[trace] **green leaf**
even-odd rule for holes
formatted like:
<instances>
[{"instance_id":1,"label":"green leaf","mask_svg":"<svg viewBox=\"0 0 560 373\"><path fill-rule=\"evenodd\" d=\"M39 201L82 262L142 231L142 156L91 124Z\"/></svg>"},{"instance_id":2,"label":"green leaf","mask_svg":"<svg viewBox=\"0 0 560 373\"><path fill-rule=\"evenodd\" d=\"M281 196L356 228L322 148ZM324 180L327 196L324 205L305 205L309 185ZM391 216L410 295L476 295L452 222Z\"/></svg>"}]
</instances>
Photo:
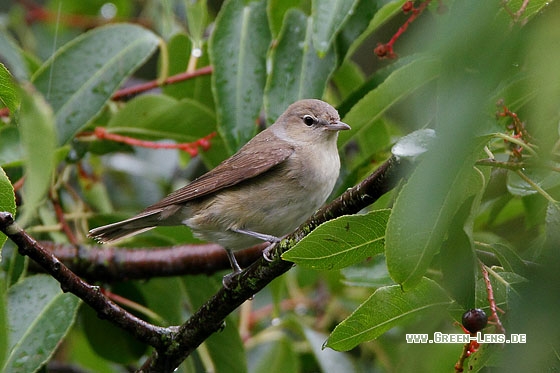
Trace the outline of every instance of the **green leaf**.
<instances>
[{"instance_id":1,"label":"green leaf","mask_svg":"<svg viewBox=\"0 0 560 373\"><path fill-rule=\"evenodd\" d=\"M33 83L51 105L55 113L59 146L66 143L98 114L112 95L127 78L153 53L159 42L159 38L149 30L130 24L116 24L100 27L81 35L60 48L33 76Z\"/></svg>"},{"instance_id":2,"label":"green leaf","mask_svg":"<svg viewBox=\"0 0 560 373\"><path fill-rule=\"evenodd\" d=\"M317 51L321 57L325 55L330 48L335 37L338 31L344 23L353 13L353 9L358 1L356 0L351 1L347 0L313 0L312 5L313 33L313 42Z\"/></svg>"},{"instance_id":3,"label":"green leaf","mask_svg":"<svg viewBox=\"0 0 560 373\"><path fill-rule=\"evenodd\" d=\"M499 243L495 243L489 246L495 254L504 270L508 272L512 272L521 275L525 275L527 267L520 256L511 248L505 245Z\"/></svg>"},{"instance_id":4,"label":"green leaf","mask_svg":"<svg viewBox=\"0 0 560 373\"><path fill-rule=\"evenodd\" d=\"M336 38L336 48L339 61L343 60L343 63L351 61L350 57L347 53L351 47L367 28L370 22L383 4L375 0L358 0L355 4L352 12L346 20L339 31Z\"/></svg>"},{"instance_id":5,"label":"green leaf","mask_svg":"<svg viewBox=\"0 0 560 373\"><path fill-rule=\"evenodd\" d=\"M255 135L257 128L256 123L261 109L266 76L266 54L271 40L266 13L266 4L264 0L246 2L229 0L224 4L217 18L209 47L210 57L214 68L212 76L212 83L217 105L218 129L225 142L229 153L233 153Z\"/></svg>"},{"instance_id":6,"label":"green leaf","mask_svg":"<svg viewBox=\"0 0 560 373\"><path fill-rule=\"evenodd\" d=\"M361 343L374 339L393 327L402 325L407 321L431 308L441 307L449 305L450 300L438 284L424 277L416 287L404 292L399 285L387 286L378 289L346 319L336 327L324 346L340 351L347 351Z\"/></svg>"},{"instance_id":7,"label":"green leaf","mask_svg":"<svg viewBox=\"0 0 560 373\"><path fill-rule=\"evenodd\" d=\"M447 238L441 246L440 257L441 272L443 277L442 285L448 292L455 302L467 309L473 308L475 303L475 294L476 274L478 266L478 262L473 248L472 231L466 227L471 218L475 197L475 195L470 198L467 198L454 217L449 229L449 233Z\"/></svg>"},{"instance_id":8,"label":"green leaf","mask_svg":"<svg viewBox=\"0 0 560 373\"><path fill-rule=\"evenodd\" d=\"M8 294L8 307L10 352L3 372L10 373L20 372L25 373L37 371L51 356L62 339L66 334L73 323L80 303L78 298L71 294L62 292L57 281L46 275L38 275L28 278L10 288Z\"/></svg>"},{"instance_id":9,"label":"green leaf","mask_svg":"<svg viewBox=\"0 0 560 373\"><path fill-rule=\"evenodd\" d=\"M282 28L286 12L291 8L298 8L301 4L301 0L269 0L267 7L267 13L269 21L270 28L272 33L272 37L275 39L277 38Z\"/></svg>"},{"instance_id":10,"label":"green leaf","mask_svg":"<svg viewBox=\"0 0 560 373\"><path fill-rule=\"evenodd\" d=\"M332 270L339 269L355 264L375 255L383 252L385 231L390 214L390 210L377 210L364 215L355 215L343 216L325 223L321 225L298 243L291 249L283 254L282 258L307 268Z\"/></svg>"},{"instance_id":11,"label":"green leaf","mask_svg":"<svg viewBox=\"0 0 560 373\"><path fill-rule=\"evenodd\" d=\"M528 2L521 0L510 0L507 4L500 8L500 16L504 17L508 20L513 21L512 17L510 13L506 12L505 7L507 6L511 13L517 13L521 8L525 8L520 14L520 19L522 24L525 20L529 20L541 12L542 9L550 5L551 1L549 0L536 0Z\"/></svg>"},{"instance_id":12,"label":"green leaf","mask_svg":"<svg viewBox=\"0 0 560 373\"><path fill-rule=\"evenodd\" d=\"M79 314L79 324L83 329L84 336L86 337L92 349L98 356L102 357L106 360L123 365L132 364L142 357L147 351L147 346L126 333L120 328L107 320L100 319L97 312L90 307L84 307ZM127 299L143 304L143 299L131 281L123 285L129 289L123 289L122 284L119 290L112 290Z\"/></svg>"},{"instance_id":13,"label":"green leaf","mask_svg":"<svg viewBox=\"0 0 560 373\"><path fill-rule=\"evenodd\" d=\"M293 344L289 339L282 335L280 338L263 343L258 344L253 348L248 351L248 363L249 371L253 373L273 373L296 372L301 371L299 365L298 357L294 349Z\"/></svg>"},{"instance_id":14,"label":"green leaf","mask_svg":"<svg viewBox=\"0 0 560 373\"><path fill-rule=\"evenodd\" d=\"M0 211L4 212L8 212L15 216L16 208L15 197L13 187L4 170L0 166ZM0 233L0 249L1 249L6 241L7 237L2 233ZM0 260L2 258L0 250Z\"/></svg>"},{"instance_id":15,"label":"green leaf","mask_svg":"<svg viewBox=\"0 0 560 373\"><path fill-rule=\"evenodd\" d=\"M439 64L436 59L424 57L418 57L408 64L403 66L387 77L385 81L372 90L367 94L344 116L343 121L351 125L352 131L342 131L339 135L339 148L342 149L352 141L354 137L364 131L370 131L373 124L378 119L393 105L439 75Z\"/></svg>"},{"instance_id":16,"label":"green leaf","mask_svg":"<svg viewBox=\"0 0 560 373\"><path fill-rule=\"evenodd\" d=\"M20 135L18 130L16 126L7 125L0 128L0 165L5 167L18 165L18 166L22 164L23 154L23 150L20 143Z\"/></svg>"},{"instance_id":17,"label":"green leaf","mask_svg":"<svg viewBox=\"0 0 560 373\"><path fill-rule=\"evenodd\" d=\"M549 190L560 185L560 174L556 172L551 172L547 169L540 168L529 168L522 171L524 175L541 188L545 190ZM517 196L529 196L538 193L537 189L536 189L516 172L508 172L507 177L507 188L510 193Z\"/></svg>"},{"instance_id":18,"label":"green leaf","mask_svg":"<svg viewBox=\"0 0 560 373\"><path fill-rule=\"evenodd\" d=\"M193 1L185 1L187 24L189 35L193 41L196 47L200 48L203 41L203 36L207 23L208 13L207 6L207 2L203 0L197 0Z\"/></svg>"},{"instance_id":19,"label":"green leaf","mask_svg":"<svg viewBox=\"0 0 560 373\"><path fill-rule=\"evenodd\" d=\"M6 279L3 273L0 273L0 327L3 332L0 335L0 368L4 367L6 359L8 355L9 347L8 333L4 332L8 330L7 307L7 290L8 286L6 282Z\"/></svg>"},{"instance_id":20,"label":"green leaf","mask_svg":"<svg viewBox=\"0 0 560 373\"><path fill-rule=\"evenodd\" d=\"M43 201L50 186L55 165L56 136L55 131L55 120L51 109L40 94L33 92L22 92L22 99L19 120L21 143L26 157L25 168L25 181L23 189L24 199L24 208L20 223L24 225L32 215L36 213L37 208Z\"/></svg>"},{"instance_id":21,"label":"green leaf","mask_svg":"<svg viewBox=\"0 0 560 373\"><path fill-rule=\"evenodd\" d=\"M557 243L560 242L560 203L549 203L547 207L545 221L545 231L546 243L548 247L552 248L556 247Z\"/></svg>"},{"instance_id":22,"label":"green leaf","mask_svg":"<svg viewBox=\"0 0 560 373\"><path fill-rule=\"evenodd\" d=\"M265 96L265 110L268 124L274 122L288 106L299 99L308 98L322 98L328 81L336 66L336 57L333 47L321 58L318 54L312 40L313 19L297 9L291 9L286 14L282 30L279 36L277 44L271 53L271 71L266 85Z\"/></svg>"},{"instance_id":23,"label":"green leaf","mask_svg":"<svg viewBox=\"0 0 560 373\"><path fill-rule=\"evenodd\" d=\"M341 98L345 98L364 83L365 79L365 75L362 71L359 65L354 62L350 60L345 60L339 68L335 72L332 76L332 82L334 83Z\"/></svg>"},{"instance_id":24,"label":"green leaf","mask_svg":"<svg viewBox=\"0 0 560 373\"><path fill-rule=\"evenodd\" d=\"M2 56L2 61L7 65L8 69L12 72L13 76L19 80L27 80L29 77L29 70L24 57L23 56L23 51L18 47L16 42L9 34L6 30L0 30L0 49Z\"/></svg>"},{"instance_id":25,"label":"green leaf","mask_svg":"<svg viewBox=\"0 0 560 373\"><path fill-rule=\"evenodd\" d=\"M19 105L20 98L19 97L15 83L10 73L4 65L0 62L0 102L9 109L12 114L16 112Z\"/></svg>"},{"instance_id":26,"label":"green leaf","mask_svg":"<svg viewBox=\"0 0 560 373\"><path fill-rule=\"evenodd\" d=\"M192 142L214 131L216 122L214 113L209 109L197 101L189 99L183 99L179 101L164 95L143 95L132 100L111 118L107 126L110 131L140 138L153 140L170 139L179 142Z\"/></svg>"},{"instance_id":27,"label":"green leaf","mask_svg":"<svg viewBox=\"0 0 560 373\"><path fill-rule=\"evenodd\" d=\"M472 167L487 139L483 138L462 149L456 148L457 152L449 151L447 142L437 143L428 151L403 188L394 204L393 211L388 223L386 234L386 255L389 272L394 280L406 287L412 286L423 277L434 256L440 249L455 214L464 201L480 190L480 174Z\"/></svg>"}]
</instances>

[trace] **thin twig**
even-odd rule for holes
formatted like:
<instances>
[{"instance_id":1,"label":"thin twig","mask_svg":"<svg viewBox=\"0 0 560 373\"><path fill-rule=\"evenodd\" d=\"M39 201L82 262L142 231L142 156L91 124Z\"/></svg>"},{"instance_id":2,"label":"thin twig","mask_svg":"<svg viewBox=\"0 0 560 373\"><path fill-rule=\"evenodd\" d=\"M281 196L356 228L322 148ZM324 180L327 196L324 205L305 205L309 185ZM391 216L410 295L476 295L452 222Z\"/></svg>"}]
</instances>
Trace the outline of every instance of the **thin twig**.
<instances>
[{"instance_id":1,"label":"thin twig","mask_svg":"<svg viewBox=\"0 0 560 373\"><path fill-rule=\"evenodd\" d=\"M191 79L198 76L207 75L211 74L213 70L212 66L206 66L196 70L192 72L187 72L181 73L168 77L163 83L157 79L145 83L132 86L133 87L124 88L116 92L111 98L116 101L125 99L135 95L167 84L171 84Z\"/></svg>"}]
</instances>

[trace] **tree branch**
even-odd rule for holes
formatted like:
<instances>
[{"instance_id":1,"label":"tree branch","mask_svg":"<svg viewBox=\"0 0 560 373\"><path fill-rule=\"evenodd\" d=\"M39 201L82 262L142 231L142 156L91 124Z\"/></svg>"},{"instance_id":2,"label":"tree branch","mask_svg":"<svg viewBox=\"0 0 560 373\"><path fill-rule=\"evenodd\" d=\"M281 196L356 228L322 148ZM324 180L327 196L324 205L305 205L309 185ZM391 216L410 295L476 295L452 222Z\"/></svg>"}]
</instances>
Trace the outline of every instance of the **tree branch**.
<instances>
[{"instance_id":1,"label":"tree branch","mask_svg":"<svg viewBox=\"0 0 560 373\"><path fill-rule=\"evenodd\" d=\"M106 283L125 280L175 276L189 274L212 274L218 271L231 268L225 250L218 244L189 244L160 248L124 248L108 246L100 247L65 244L58 244L48 241L40 241L40 245L50 252L77 275L90 281L101 281ZM234 253L241 267L247 267L262 255L262 250L266 247L265 243ZM36 264L34 270L41 270Z\"/></svg>"}]
</instances>

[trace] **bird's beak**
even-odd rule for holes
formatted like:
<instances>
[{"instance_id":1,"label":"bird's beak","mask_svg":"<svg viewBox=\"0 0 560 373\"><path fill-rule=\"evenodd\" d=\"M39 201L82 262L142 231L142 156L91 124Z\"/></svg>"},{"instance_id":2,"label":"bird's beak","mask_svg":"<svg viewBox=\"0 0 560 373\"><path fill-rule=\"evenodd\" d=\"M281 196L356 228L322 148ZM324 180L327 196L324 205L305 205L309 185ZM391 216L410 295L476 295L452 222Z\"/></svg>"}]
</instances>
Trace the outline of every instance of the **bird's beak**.
<instances>
[{"instance_id":1,"label":"bird's beak","mask_svg":"<svg viewBox=\"0 0 560 373\"><path fill-rule=\"evenodd\" d=\"M327 124L326 127L329 130L337 131L344 130L350 130L351 128L349 125L343 122L339 121L336 122Z\"/></svg>"}]
</instances>

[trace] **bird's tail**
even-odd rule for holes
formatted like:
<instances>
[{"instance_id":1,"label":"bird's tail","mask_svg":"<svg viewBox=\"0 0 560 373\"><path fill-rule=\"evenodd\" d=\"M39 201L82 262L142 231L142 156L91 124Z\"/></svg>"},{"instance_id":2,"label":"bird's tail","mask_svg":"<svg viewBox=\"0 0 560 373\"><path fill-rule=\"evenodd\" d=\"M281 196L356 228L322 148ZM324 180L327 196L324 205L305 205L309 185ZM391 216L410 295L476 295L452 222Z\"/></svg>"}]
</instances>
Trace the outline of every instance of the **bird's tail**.
<instances>
[{"instance_id":1,"label":"bird's tail","mask_svg":"<svg viewBox=\"0 0 560 373\"><path fill-rule=\"evenodd\" d=\"M89 237L94 239L101 243L106 243L111 242L138 234L152 229L156 227L160 219L160 211L152 211L150 212L142 213L129 219L96 228L89 231L88 236Z\"/></svg>"}]
</instances>

